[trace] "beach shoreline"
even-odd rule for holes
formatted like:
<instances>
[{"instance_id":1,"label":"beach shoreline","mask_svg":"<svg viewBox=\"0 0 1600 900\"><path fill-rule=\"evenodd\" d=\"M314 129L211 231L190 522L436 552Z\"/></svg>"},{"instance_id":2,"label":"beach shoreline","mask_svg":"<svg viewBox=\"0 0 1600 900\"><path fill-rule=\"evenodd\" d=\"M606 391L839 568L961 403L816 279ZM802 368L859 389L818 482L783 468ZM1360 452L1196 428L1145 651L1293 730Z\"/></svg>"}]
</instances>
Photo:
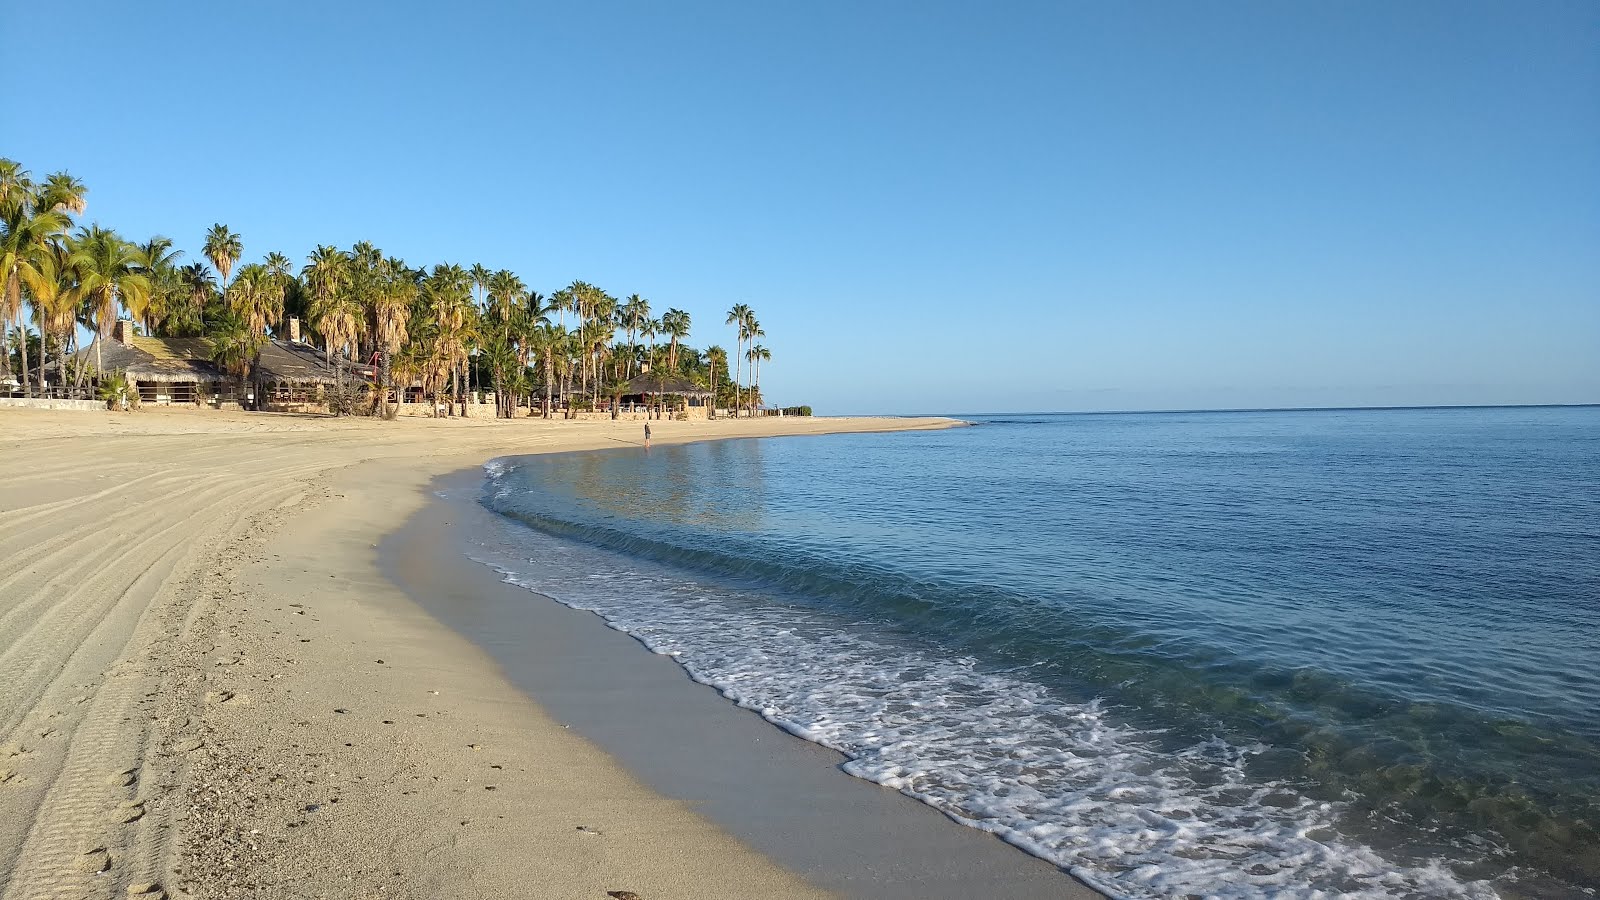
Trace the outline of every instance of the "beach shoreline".
<instances>
[{"instance_id":1,"label":"beach shoreline","mask_svg":"<svg viewBox=\"0 0 1600 900\"><path fill-rule=\"evenodd\" d=\"M0 706L0 895L8 899L66 890L90 897L122 897L132 888L174 896L574 897L628 889L649 897L828 896L679 801L651 789L581 736L572 734L502 676L496 660L437 622L395 587L382 569L378 545L425 509L432 479L504 455L596 449L630 438L638 423L450 420L393 423L273 415L5 412L0 418L0 451L37 464L12 469L0 485L0 549L12 563L0 616L0 676L18 686ZM654 424L656 442L949 427L949 419L786 419Z\"/></svg>"},{"instance_id":2,"label":"beach shoreline","mask_svg":"<svg viewBox=\"0 0 1600 900\"><path fill-rule=\"evenodd\" d=\"M983 832L960 824L919 800L844 773L845 755L795 736L692 679L674 659L651 652L637 638L612 628L599 616L511 583L492 567L472 558L485 532L525 527L502 519L477 502L486 478L480 468L440 477L429 488L427 506L380 545L382 565L417 603L442 624L484 650L510 679L557 719L616 760L650 789L685 803L744 844L837 897L879 900L962 900L969 897L1059 897L1083 900L1100 896L1050 864Z\"/></svg>"}]
</instances>

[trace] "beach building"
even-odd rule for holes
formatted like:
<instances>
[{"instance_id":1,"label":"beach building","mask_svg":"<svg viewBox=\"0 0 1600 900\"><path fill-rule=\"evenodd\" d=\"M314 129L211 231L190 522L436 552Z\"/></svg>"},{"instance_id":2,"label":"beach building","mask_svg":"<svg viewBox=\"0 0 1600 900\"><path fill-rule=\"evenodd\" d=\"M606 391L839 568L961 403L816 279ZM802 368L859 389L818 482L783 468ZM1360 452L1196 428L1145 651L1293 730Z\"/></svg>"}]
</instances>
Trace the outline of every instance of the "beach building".
<instances>
[{"instance_id":1,"label":"beach building","mask_svg":"<svg viewBox=\"0 0 1600 900\"><path fill-rule=\"evenodd\" d=\"M291 319L290 340L272 339L262 347L252 379L261 389L261 409L281 412L326 412L326 390L339 382L359 384L370 388L377 376L374 367L346 361L342 364L331 364L324 352L298 340L298 322Z\"/></svg>"},{"instance_id":2,"label":"beach building","mask_svg":"<svg viewBox=\"0 0 1600 900\"><path fill-rule=\"evenodd\" d=\"M242 384L213 362L213 345L208 338L165 338L134 334L131 320L116 321L111 338L73 353L75 363L93 367L97 360L103 372L122 372L137 391L141 404L165 405L239 402L252 408L302 412L325 411L325 388L341 379L369 385L375 375L372 367L348 362L341 368L328 362L323 352L299 341L298 320L290 319L290 341L270 338L263 343L248 382Z\"/></svg>"},{"instance_id":3,"label":"beach building","mask_svg":"<svg viewBox=\"0 0 1600 900\"><path fill-rule=\"evenodd\" d=\"M696 384L689 379L676 375L643 373L628 381L621 396L622 409L629 411L644 411L660 406L683 418L708 418L712 403L713 392Z\"/></svg>"},{"instance_id":4,"label":"beach building","mask_svg":"<svg viewBox=\"0 0 1600 900\"><path fill-rule=\"evenodd\" d=\"M177 404L197 404L218 395L225 378L222 370L211 361L211 343L203 338L159 338L133 334L133 322L120 320L115 323L111 340L98 340L72 354L75 362L93 367L97 362L104 372L122 371L138 392L140 402L160 405Z\"/></svg>"}]
</instances>

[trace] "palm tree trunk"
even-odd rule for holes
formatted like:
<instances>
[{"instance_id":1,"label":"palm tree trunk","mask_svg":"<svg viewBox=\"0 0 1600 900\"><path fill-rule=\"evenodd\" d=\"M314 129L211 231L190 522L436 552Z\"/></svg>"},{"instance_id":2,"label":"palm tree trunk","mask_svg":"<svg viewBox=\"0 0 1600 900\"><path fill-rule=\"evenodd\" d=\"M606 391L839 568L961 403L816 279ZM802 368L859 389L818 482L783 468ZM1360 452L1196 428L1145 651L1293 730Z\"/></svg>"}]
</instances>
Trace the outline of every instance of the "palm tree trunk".
<instances>
[{"instance_id":1,"label":"palm tree trunk","mask_svg":"<svg viewBox=\"0 0 1600 900\"><path fill-rule=\"evenodd\" d=\"M543 418L548 420L551 416L553 364L553 351L547 351L545 358L545 395L543 413Z\"/></svg>"},{"instance_id":2,"label":"palm tree trunk","mask_svg":"<svg viewBox=\"0 0 1600 900\"><path fill-rule=\"evenodd\" d=\"M389 391L392 387L389 356L386 350L379 350L379 358L378 389L376 396L377 402L374 407L375 411L380 412L384 418L388 418Z\"/></svg>"},{"instance_id":3,"label":"palm tree trunk","mask_svg":"<svg viewBox=\"0 0 1600 900\"><path fill-rule=\"evenodd\" d=\"M73 399L81 399L87 366L85 360L74 359L73 388L71 393ZM78 344L75 330L72 336L72 342L75 348L81 349Z\"/></svg>"},{"instance_id":4,"label":"palm tree trunk","mask_svg":"<svg viewBox=\"0 0 1600 900\"><path fill-rule=\"evenodd\" d=\"M66 356L67 338L64 334L58 344L58 377L60 386L64 391L66 384ZM45 366L42 359L38 374L39 394L42 398L45 394Z\"/></svg>"},{"instance_id":5,"label":"palm tree trunk","mask_svg":"<svg viewBox=\"0 0 1600 900\"><path fill-rule=\"evenodd\" d=\"M28 339L26 323L26 319L19 314L19 336L21 369L20 378L25 396L31 395L28 378L30 369L28 350ZM42 357L44 349L43 333L41 330L41 353L40 366L43 367L44 361ZM9 354L7 354L7 364L9 367Z\"/></svg>"}]
</instances>

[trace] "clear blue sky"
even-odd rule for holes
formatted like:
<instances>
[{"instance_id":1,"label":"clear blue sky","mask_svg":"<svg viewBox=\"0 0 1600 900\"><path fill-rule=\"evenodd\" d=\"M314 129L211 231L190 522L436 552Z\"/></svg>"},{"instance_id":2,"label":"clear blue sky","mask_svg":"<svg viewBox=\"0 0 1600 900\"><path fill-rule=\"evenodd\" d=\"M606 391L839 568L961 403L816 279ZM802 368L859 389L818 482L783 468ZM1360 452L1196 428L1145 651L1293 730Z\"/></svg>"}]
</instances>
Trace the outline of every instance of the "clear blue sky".
<instances>
[{"instance_id":1,"label":"clear blue sky","mask_svg":"<svg viewBox=\"0 0 1600 900\"><path fill-rule=\"evenodd\" d=\"M73 3L67 18L56 4L0 0L1 27L23 50L70 41L72 54L4 53L0 151L39 173L65 168L89 182L90 217L136 238L167 233L194 256L211 222L242 232L247 256L367 239L417 265L443 261L511 268L544 293L577 278L694 314L694 343L732 343L722 313L740 300L756 308L775 359L762 371L769 398L834 413L1500 402L1600 402L1600 4L1592 2L1084 3L472 3Z\"/></svg>"}]
</instances>

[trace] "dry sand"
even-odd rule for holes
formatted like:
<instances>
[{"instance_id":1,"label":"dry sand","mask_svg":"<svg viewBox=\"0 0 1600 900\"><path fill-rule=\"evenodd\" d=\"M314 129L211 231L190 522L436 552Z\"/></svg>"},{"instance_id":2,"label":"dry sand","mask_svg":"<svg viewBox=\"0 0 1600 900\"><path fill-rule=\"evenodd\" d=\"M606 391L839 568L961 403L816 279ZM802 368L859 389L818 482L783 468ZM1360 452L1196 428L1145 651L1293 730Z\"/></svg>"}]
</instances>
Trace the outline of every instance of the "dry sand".
<instances>
[{"instance_id":1,"label":"dry sand","mask_svg":"<svg viewBox=\"0 0 1600 900\"><path fill-rule=\"evenodd\" d=\"M379 572L377 544L423 504L429 479L503 454L598 448L638 441L641 423L413 419L399 422L219 413L77 413L0 410L0 798L0 897L506 897L595 898L630 890L646 899L824 896L688 809L647 789L604 753L552 720L471 644L438 625ZM943 427L941 420L791 419L651 424L661 443L721 437Z\"/></svg>"}]
</instances>

